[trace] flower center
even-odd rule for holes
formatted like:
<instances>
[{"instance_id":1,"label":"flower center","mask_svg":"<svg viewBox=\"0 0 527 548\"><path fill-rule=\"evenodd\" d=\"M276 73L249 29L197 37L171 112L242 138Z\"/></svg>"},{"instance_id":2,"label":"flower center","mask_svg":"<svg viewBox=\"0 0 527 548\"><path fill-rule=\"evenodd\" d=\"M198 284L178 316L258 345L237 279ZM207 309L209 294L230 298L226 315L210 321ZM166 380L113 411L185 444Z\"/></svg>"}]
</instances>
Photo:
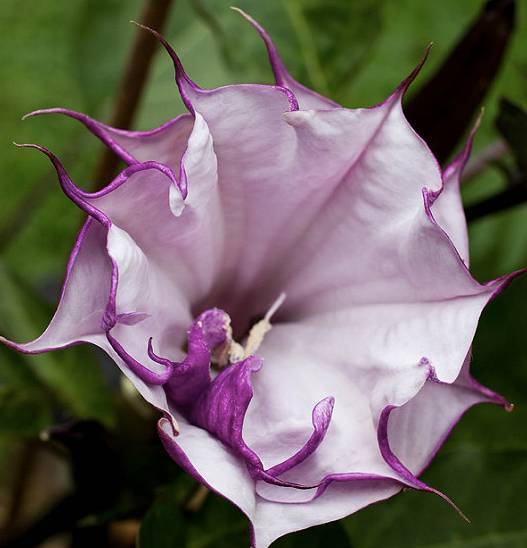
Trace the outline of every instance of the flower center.
<instances>
[{"instance_id":1,"label":"flower center","mask_svg":"<svg viewBox=\"0 0 527 548\"><path fill-rule=\"evenodd\" d=\"M227 327L227 341L218 352L217 350L212 353L212 363L221 368L233 363L239 362L249 356L255 354L263 342L265 335L271 330L271 318L284 302L286 296L283 292L271 306L263 318L252 325L246 338L243 345L233 339L230 318Z\"/></svg>"}]
</instances>

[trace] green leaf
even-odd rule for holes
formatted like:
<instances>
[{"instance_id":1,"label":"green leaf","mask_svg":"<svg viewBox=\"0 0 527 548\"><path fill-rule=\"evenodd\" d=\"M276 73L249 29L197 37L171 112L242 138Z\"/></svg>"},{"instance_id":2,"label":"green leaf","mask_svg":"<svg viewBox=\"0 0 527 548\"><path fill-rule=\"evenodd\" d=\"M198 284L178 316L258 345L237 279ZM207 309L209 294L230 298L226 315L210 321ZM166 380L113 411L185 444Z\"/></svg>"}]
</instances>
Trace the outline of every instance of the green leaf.
<instances>
[{"instance_id":1,"label":"green leaf","mask_svg":"<svg viewBox=\"0 0 527 548\"><path fill-rule=\"evenodd\" d=\"M34 436L39 434L42 430L50 425L52 420L51 410L49 401L45 398L41 392L22 390L23 389L7 386L0 386L0 408L2 411L0 415L0 436L10 435L27 436Z\"/></svg>"},{"instance_id":2,"label":"green leaf","mask_svg":"<svg viewBox=\"0 0 527 548\"><path fill-rule=\"evenodd\" d=\"M487 450L477 446L465 443L441 454L423 477L424 481L448 494L471 519L471 525L465 523L449 505L436 496L419 492L404 492L385 502L368 508L345 520L344 524L354 545L363 548L372 548L384 545L385 539L390 538L390 548L405 548L410 545L426 548L465 548L469 547L506 548L520 547L527 531L523 526L524 518L527 513L527 500L520 486L527 484L527 448Z\"/></svg>"},{"instance_id":3,"label":"green leaf","mask_svg":"<svg viewBox=\"0 0 527 548\"><path fill-rule=\"evenodd\" d=\"M111 425L114 421L111 392L101 373L99 366L94 361L94 353L79 347L43 354L38 356L20 355L14 358L16 365L12 364L8 367L2 366L5 376L14 366L23 364L65 404L76 415L82 418L94 418ZM32 289L12 274L4 264L0 261L0 331L8 337L21 341L31 340L40 334L41 330L52 317L51 308ZM28 373L20 373L27 377Z\"/></svg>"},{"instance_id":4,"label":"green leaf","mask_svg":"<svg viewBox=\"0 0 527 548\"><path fill-rule=\"evenodd\" d=\"M187 543L187 523L180 509L178 493L175 486L168 486L156 500L145 516L141 524L137 544L138 548L164 548L185 547Z\"/></svg>"},{"instance_id":5,"label":"green leaf","mask_svg":"<svg viewBox=\"0 0 527 548\"><path fill-rule=\"evenodd\" d=\"M309 79L318 91L340 99L371 53L383 29L383 0L367 0L359 2L350 2L346 0L330 0L322 3L315 0L284 1L293 27L298 37L305 65L309 75Z\"/></svg>"},{"instance_id":6,"label":"green leaf","mask_svg":"<svg viewBox=\"0 0 527 548\"><path fill-rule=\"evenodd\" d=\"M371 54L383 28L383 0L364 0L360 2L350 2L346 0L283 0L279 2L261 2L247 0L238 4L267 28L278 47L290 72L301 81L322 93L338 100L345 97L352 81ZM198 4L202 9L198 10L217 42L216 49L223 53L223 59L227 67L244 81L270 81L270 71L263 46L255 33L237 17L227 11L225 2L220 1L205 3L192 0L193 5ZM194 66L201 64L199 60Z\"/></svg>"},{"instance_id":7,"label":"green leaf","mask_svg":"<svg viewBox=\"0 0 527 548\"><path fill-rule=\"evenodd\" d=\"M209 493L202 508L191 516L188 548L248 548L250 536L249 522L245 515L235 506L222 497L213 493Z\"/></svg>"},{"instance_id":8,"label":"green leaf","mask_svg":"<svg viewBox=\"0 0 527 548\"><path fill-rule=\"evenodd\" d=\"M324 548L328 547L349 548L352 546L344 528L340 522L334 522L293 533L279 539L272 546L276 548Z\"/></svg>"},{"instance_id":9,"label":"green leaf","mask_svg":"<svg viewBox=\"0 0 527 548\"><path fill-rule=\"evenodd\" d=\"M496 125L499 131L509 145L513 153L521 172L527 177L527 112L519 106L504 98L502 98L499 105L499 112L496 121Z\"/></svg>"},{"instance_id":10,"label":"green leaf","mask_svg":"<svg viewBox=\"0 0 527 548\"><path fill-rule=\"evenodd\" d=\"M35 390L38 389L44 390L44 387L27 362L21 354L9 349L0 343L0 385L4 384L15 387Z\"/></svg>"},{"instance_id":11,"label":"green leaf","mask_svg":"<svg viewBox=\"0 0 527 548\"><path fill-rule=\"evenodd\" d=\"M250 535L250 524L248 518L234 505L225 499L213 493L209 493L203 507L198 511L187 518L190 524L188 548L248 548ZM327 546L342 548L352 548L343 526L338 522L328 524L290 534L273 543L273 548L319 548Z\"/></svg>"},{"instance_id":12,"label":"green leaf","mask_svg":"<svg viewBox=\"0 0 527 548\"><path fill-rule=\"evenodd\" d=\"M141 2L137 0L129 0L125 2L118 0L89 0L81 5L73 26L75 30L72 43L72 52L76 62L71 76L77 77L86 106L89 111L101 111L101 106L110 106L115 95L118 82L122 76L127 62L127 56L132 44L132 37L138 32L143 32L130 22L130 20L139 20L141 12Z\"/></svg>"}]
</instances>

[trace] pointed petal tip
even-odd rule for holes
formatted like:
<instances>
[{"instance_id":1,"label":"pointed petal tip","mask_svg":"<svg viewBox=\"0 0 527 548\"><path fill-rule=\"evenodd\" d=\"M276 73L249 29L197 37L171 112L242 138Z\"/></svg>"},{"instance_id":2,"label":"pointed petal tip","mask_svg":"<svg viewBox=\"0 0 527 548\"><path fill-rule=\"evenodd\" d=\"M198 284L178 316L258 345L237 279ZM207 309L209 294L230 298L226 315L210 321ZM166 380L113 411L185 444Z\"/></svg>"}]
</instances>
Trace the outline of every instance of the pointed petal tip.
<instances>
[{"instance_id":1,"label":"pointed petal tip","mask_svg":"<svg viewBox=\"0 0 527 548\"><path fill-rule=\"evenodd\" d=\"M173 62L175 71L176 82L180 91L181 98L188 110L194 115L194 108L187 93L187 86L196 91L200 91L201 89L198 85L194 83L186 73L182 63L176 52L162 34L154 29L136 21L132 20L129 21L144 30L149 32L159 41L171 58Z\"/></svg>"},{"instance_id":2,"label":"pointed petal tip","mask_svg":"<svg viewBox=\"0 0 527 548\"><path fill-rule=\"evenodd\" d=\"M395 91L392 95L392 97L398 97L402 98L410 86L416 78L420 72L427 60L431 50L433 46L433 42L429 42L424 51L419 61L415 67L410 73L398 86Z\"/></svg>"},{"instance_id":3,"label":"pointed petal tip","mask_svg":"<svg viewBox=\"0 0 527 548\"><path fill-rule=\"evenodd\" d=\"M238 13L256 29L261 36L266 35L267 37L267 34L261 25L252 17L246 12L242 9L236 6L230 6L230 9Z\"/></svg>"},{"instance_id":4,"label":"pointed petal tip","mask_svg":"<svg viewBox=\"0 0 527 548\"><path fill-rule=\"evenodd\" d=\"M482 122L485 112L485 108L486 107L482 106L474 121L474 122L469 132L467 140L466 148L471 148L472 143L479 128Z\"/></svg>"},{"instance_id":5,"label":"pointed petal tip","mask_svg":"<svg viewBox=\"0 0 527 548\"><path fill-rule=\"evenodd\" d=\"M247 19L250 19L250 16L242 9L236 6L232 5L229 8L232 10L237 12Z\"/></svg>"},{"instance_id":6,"label":"pointed petal tip","mask_svg":"<svg viewBox=\"0 0 527 548\"><path fill-rule=\"evenodd\" d=\"M58 157L54 154L48 149L40 145L33 143L18 143L14 141L13 142L14 145L19 148L30 148L35 149L41 152L47 156L51 160L55 167L59 166L65 171Z\"/></svg>"},{"instance_id":7,"label":"pointed petal tip","mask_svg":"<svg viewBox=\"0 0 527 548\"><path fill-rule=\"evenodd\" d=\"M246 21L250 23L253 27L260 35L263 39L267 46L272 48L270 49L274 49L274 45L271 40L269 36L263 27L250 15L242 9L238 7L234 6L230 6L230 9L236 12L243 17Z\"/></svg>"},{"instance_id":8,"label":"pointed petal tip","mask_svg":"<svg viewBox=\"0 0 527 548\"><path fill-rule=\"evenodd\" d=\"M471 524L471 521L465 513L454 503L452 499L440 491L436 489L426 486L428 488L424 489L432 493L437 495L450 505L466 523Z\"/></svg>"},{"instance_id":9,"label":"pointed petal tip","mask_svg":"<svg viewBox=\"0 0 527 548\"><path fill-rule=\"evenodd\" d=\"M231 5L232 10L240 14L255 29L262 39L267 50L268 57L275 80L276 85L286 88L292 95L294 93L289 89L288 84L291 79L278 53L278 51L270 36L260 23L242 9ZM300 110L295 97L294 100L294 104L292 110Z\"/></svg>"}]
</instances>

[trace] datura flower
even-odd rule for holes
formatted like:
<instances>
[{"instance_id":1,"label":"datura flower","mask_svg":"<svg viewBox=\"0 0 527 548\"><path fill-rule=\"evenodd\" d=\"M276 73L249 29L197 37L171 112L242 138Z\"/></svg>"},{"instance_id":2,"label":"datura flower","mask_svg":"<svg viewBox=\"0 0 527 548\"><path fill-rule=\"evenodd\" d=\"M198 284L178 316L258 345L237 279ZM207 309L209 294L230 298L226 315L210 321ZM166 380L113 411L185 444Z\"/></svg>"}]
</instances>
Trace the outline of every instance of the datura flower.
<instances>
[{"instance_id":1,"label":"datura flower","mask_svg":"<svg viewBox=\"0 0 527 548\"><path fill-rule=\"evenodd\" d=\"M32 144L51 159L64 193L88 215L71 254L58 309L48 328L37 340L24 344L3 341L25 353L45 352L83 342L95 344L107 352L144 398L163 413L158 425L161 441L172 458L202 484L230 500L246 514L252 525L252 547L265 548L283 534L341 518L408 487L448 497L418 479L462 414L475 403L490 402L509 407L505 399L476 382L469 373L471 345L481 311L517 273L481 285L470 275L467 230L459 190L460 176L469 154L472 136L460 154L444 171L402 114L402 98L420 66L381 104L370 108L346 109L302 86L289 75L267 33L245 14L264 40L276 81L274 85L235 85L203 90L189 79L173 49L153 30L172 58L180 94L189 111L148 132L116 130L77 112L58 108L33 112L29 116L57 113L79 120L129 166L102 190L90 194L76 187L52 152Z\"/></svg>"}]
</instances>

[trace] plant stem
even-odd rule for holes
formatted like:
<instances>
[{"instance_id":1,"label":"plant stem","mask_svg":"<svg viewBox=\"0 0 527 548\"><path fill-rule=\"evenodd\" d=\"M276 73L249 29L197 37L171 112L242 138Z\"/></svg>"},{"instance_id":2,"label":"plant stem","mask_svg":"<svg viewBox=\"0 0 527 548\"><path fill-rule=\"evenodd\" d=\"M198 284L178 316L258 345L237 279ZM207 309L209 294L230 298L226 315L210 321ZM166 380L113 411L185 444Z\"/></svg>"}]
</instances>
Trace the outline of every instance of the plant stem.
<instances>
[{"instance_id":1,"label":"plant stem","mask_svg":"<svg viewBox=\"0 0 527 548\"><path fill-rule=\"evenodd\" d=\"M466 207L465 211L467 222L471 222L486 216L503 211L512 207L523 204L527 201L527 181L523 180L492 196L472 205Z\"/></svg>"}]
</instances>

